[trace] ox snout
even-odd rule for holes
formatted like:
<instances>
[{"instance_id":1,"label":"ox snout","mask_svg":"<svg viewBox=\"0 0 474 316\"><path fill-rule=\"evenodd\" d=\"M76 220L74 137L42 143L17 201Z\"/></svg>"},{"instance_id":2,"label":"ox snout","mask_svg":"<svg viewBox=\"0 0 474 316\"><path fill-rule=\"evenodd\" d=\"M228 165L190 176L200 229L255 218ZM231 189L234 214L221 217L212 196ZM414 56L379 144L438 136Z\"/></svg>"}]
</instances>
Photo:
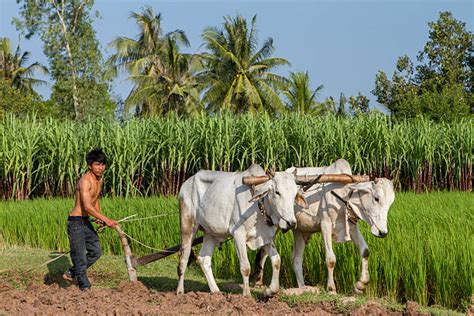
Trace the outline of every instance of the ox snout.
<instances>
[{"instance_id":1,"label":"ox snout","mask_svg":"<svg viewBox=\"0 0 474 316\"><path fill-rule=\"evenodd\" d=\"M297 224L297 221L295 220L290 221L288 223L290 228L292 228L292 229L296 228Z\"/></svg>"},{"instance_id":2,"label":"ox snout","mask_svg":"<svg viewBox=\"0 0 474 316\"><path fill-rule=\"evenodd\" d=\"M383 238L387 236L388 235L388 231L386 230L381 230L377 227L375 225L371 227L371 233L375 236L379 238Z\"/></svg>"},{"instance_id":3,"label":"ox snout","mask_svg":"<svg viewBox=\"0 0 474 316\"><path fill-rule=\"evenodd\" d=\"M282 230L283 232L287 232L289 229L296 228L296 220L286 220L282 218L281 218L279 222L279 226Z\"/></svg>"}]
</instances>

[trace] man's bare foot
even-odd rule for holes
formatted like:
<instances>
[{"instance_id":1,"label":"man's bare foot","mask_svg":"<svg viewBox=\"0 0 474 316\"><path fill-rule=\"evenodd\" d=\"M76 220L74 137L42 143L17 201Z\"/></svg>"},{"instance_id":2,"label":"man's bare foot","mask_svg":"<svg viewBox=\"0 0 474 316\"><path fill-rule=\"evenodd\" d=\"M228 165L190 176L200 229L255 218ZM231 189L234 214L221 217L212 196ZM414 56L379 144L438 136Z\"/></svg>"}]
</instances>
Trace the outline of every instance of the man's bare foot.
<instances>
[{"instance_id":1,"label":"man's bare foot","mask_svg":"<svg viewBox=\"0 0 474 316\"><path fill-rule=\"evenodd\" d=\"M72 284L77 285L78 283L76 279L72 275L70 271L66 271L62 276L63 280L64 280Z\"/></svg>"}]
</instances>

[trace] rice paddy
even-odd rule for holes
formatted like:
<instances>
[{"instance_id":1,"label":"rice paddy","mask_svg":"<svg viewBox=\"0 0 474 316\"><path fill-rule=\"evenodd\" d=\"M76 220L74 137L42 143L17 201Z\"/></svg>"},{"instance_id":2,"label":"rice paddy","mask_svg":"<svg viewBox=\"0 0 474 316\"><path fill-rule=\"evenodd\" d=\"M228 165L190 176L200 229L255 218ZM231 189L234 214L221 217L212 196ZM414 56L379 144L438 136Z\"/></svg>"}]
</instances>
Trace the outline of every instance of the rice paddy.
<instances>
[{"instance_id":1,"label":"rice paddy","mask_svg":"<svg viewBox=\"0 0 474 316\"><path fill-rule=\"evenodd\" d=\"M371 278L367 290L368 295L393 298L399 301L413 300L425 305L438 305L463 310L469 305L474 286L473 272L474 228L474 196L468 192L435 192L426 194L398 193L389 215L389 235L381 240L370 235L365 224L360 225L370 249L369 269ZM65 223L69 210L73 204L72 199L37 199L33 200L2 203L0 207L0 229L4 246L21 245L59 251L68 251L68 243ZM139 214L131 219L162 215L148 220L123 222L122 227L126 233L147 245L160 250L179 243L179 223L177 201L175 197L165 198L152 197L148 198L104 198L101 203L104 213L116 219ZM360 259L355 246L351 243L335 245L337 260L335 272L336 285L340 293L349 293L360 272ZM325 285L327 279L321 236L315 235L306 248L304 259L304 269L306 282L311 285ZM216 250L213 261L213 270L217 277L240 279L238 260L232 242L222 244L222 250ZM282 257L281 284L285 287L296 286L291 264L292 233L280 234L276 238L277 248ZM121 255L122 251L115 232L107 229L100 237L104 253ZM138 256L155 252L131 241L132 251ZM266 277L270 277L270 268L267 264ZM250 253L251 261L256 254Z\"/></svg>"}]
</instances>

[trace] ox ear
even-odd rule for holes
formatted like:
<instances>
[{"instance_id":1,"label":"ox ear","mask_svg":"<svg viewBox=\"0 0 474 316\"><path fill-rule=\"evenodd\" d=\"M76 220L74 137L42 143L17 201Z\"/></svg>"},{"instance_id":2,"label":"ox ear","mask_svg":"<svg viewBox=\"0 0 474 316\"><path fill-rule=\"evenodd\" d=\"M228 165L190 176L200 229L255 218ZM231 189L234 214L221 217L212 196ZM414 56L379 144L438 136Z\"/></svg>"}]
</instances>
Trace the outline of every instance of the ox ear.
<instances>
[{"instance_id":1,"label":"ox ear","mask_svg":"<svg viewBox=\"0 0 474 316\"><path fill-rule=\"evenodd\" d=\"M303 194L299 191L298 191L295 197L295 203L301 207L305 209L309 208L309 205L306 199Z\"/></svg>"},{"instance_id":2,"label":"ox ear","mask_svg":"<svg viewBox=\"0 0 474 316\"><path fill-rule=\"evenodd\" d=\"M268 194L269 190L267 189L263 191L256 191L252 197L249 201L251 203L255 202L263 198Z\"/></svg>"}]
</instances>

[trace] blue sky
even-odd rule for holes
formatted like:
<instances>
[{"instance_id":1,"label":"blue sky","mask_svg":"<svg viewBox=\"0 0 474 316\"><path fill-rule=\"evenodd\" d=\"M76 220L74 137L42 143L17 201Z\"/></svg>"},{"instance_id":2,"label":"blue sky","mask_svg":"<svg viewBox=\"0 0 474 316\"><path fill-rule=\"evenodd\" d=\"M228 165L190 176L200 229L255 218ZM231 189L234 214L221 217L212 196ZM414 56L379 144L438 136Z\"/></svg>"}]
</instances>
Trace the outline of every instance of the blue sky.
<instances>
[{"instance_id":1,"label":"blue sky","mask_svg":"<svg viewBox=\"0 0 474 316\"><path fill-rule=\"evenodd\" d=\"M291 62L291 66L279 68L277 72L286 76L290 71L309 71L312 88L325 85L318 99L322 101L326 97L331 96L338 97L341 92L350 95L356 95L359 91L371 99L371 106L376 107L375 97L370 92L374 87L375 76L378 70L383 70L391 77L397 58L405 54L415 61L417 53L428 40L428 22L437 20L440 11L451 11L456 19L466 22L468 30L472 32L474 19L474 1L451 0L447 1L428 0L420 1L389 0L367 1L306 1L302 0L288 1L261 0L251 1L224 0L192 1L178 0L172 1L152 1L96 0L94 9L100 12L102 18L95 21L97 37L102 46L104 57L108 57L112 52L106 45L119 36L135 36L138 31L133 21L127 18L131 11L140 12L145 5L151 5L156 12L162 12L164 32L179 29L184 30L193 46L185 51L194 52L202 51L201 33L205 27L223 24L223 16L240 14L249 19L256 14L258 34L261 42L271 36L274 41L275 51L273 56L285 58ZM9 36L16 48L19 33L11 23L11 18L18 15L19 7L14 0L0 0L0 36ZM32 52L32 61L40 61L47 66L47 60L43 54L41 41L37 37L30 40L21 39L21 50ZM130 90L130 85L123 77L115 80L113 84L113 90L116 95L125 98ZM50 87L38 89L44 96L48 98Z\"/></svg>"}]
</instances>

